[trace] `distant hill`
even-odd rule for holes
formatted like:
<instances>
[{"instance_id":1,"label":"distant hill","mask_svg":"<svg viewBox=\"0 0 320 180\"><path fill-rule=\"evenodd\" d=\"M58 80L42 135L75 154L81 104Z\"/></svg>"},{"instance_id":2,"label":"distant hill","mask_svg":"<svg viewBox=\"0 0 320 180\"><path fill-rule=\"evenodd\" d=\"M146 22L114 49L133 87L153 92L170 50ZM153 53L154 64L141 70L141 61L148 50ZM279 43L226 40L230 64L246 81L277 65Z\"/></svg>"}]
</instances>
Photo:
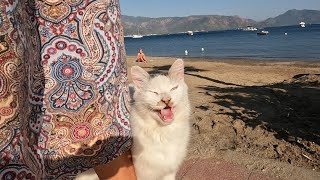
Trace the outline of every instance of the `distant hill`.
<instances>
[{"instance_id":1,"label":"distant hill","mask_svg":"<svg viewBox=\"0 0 320 180\"><path fill-rule=\"evenodd\" d=\"M137 17L122 15L122 22L124 29L124 34L127 35L138 34L138 32L143 35L148 34L167 34L172 33L185 32L189 30L194 31L210 31L215 30L234 29L240 27L246 27L247 25L251 25L256 23L254 20L242 18L238 16L230 16L208 15L202 15L183 17L163 17L159 18Z\"/></svg>"},{"instance_id":2,"label":"distant hill","mask_svg":"<svg viewBox=\"0 0 320 180\"><path fill-rule=\"evenodd\" d=\"M238 16L230 16L208 15L199 15L184 17L165 17L157 18L141 17L137 17L122 15L122 21L125 35L129 35L138 34L138 30L141 35L152 34L167 34L190 31L210 31L217 30L234 29L244 27L251 25L258 27L272 27L279 26L298 25L302 21L308 24L320 24L320 10L298 10L294 9L286 12L285 13L273 18L269 18L261 22L257 22L251 19L242 18Z\"/></svg>"},{"instance_id":3,"label":"distant hill","mask_svg":"<svg viewBox=\"0 0 320 180\"><path fill-rule=\"evenodd\" d=\"M298 10L294 9L286 12L285 13L273 18L269 18L264 21L258 23L259 26L266 27L285 26L293 25L297 25L302 21L303 21L308 24L320 24L320 11L318 10Z\"/></svg>"}]
</instances>

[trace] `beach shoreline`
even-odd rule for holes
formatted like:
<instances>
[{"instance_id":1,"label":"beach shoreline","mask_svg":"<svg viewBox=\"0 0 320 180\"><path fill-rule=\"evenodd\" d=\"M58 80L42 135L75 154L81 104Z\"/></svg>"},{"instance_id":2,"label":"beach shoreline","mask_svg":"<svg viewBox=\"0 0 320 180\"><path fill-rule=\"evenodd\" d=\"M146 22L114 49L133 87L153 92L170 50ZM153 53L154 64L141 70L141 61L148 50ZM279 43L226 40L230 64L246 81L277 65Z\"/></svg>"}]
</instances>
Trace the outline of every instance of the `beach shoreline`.
<instances>
[{"instance_id":1,"label":"beach shoreline","mask_svg":"<svg viewBox=\"0 0 320 180\"><path fill-rule=\"evenodd\" d=\"M160 58L164 59L168 59L172 58L177 59L182 59L196 61L211 61L209 62L216 61L231 62L236 61L255 62L259 62L261 61L270 63L279 62L291 62L300 63L298 62L305 63L316 63L320 62L320 58L315 58L309 59L303 58L305 59L293 58L282 58L272 57L268 58L258 57L221 57L201 56L155 56L150 56L148 57L155 58L160 59ZM132 58L136 56L134 56L126 56L131 59Z\"/></svg>"},{"instance_id":2,"label":"beach shoreline","mask_svg":"<svg viewBox=\"0 0 320 180\"><path fill-rule=\"evenodd\" d=\"M319 131L315 128L320 127L318 120L320 115L317 109L320 105L320 62L300 61L272 61L245 59L239 60L227 59L183 58L185 62L185 80L189 87L189 94L192 107L192 115L191 119L192 133L189 149L188 159L196 157L203 158L213 158L222 159L271 176L275 178L286 179L318 179L320 175L320 153ZM169 68L176 58L172 57L147 57L148 63L135 63L135 56L127 56L129 79L131 83L130 68L135 65L140 66L152 74L161 73L166 73Z\"/></svg>"},{"instance_id":3,"label":"beach shoreline","mask_svg":"<svg viewBox=\"0 0 320 180\"><path fill-rule=\"evenodd\" d=\"M200 57L180 56L176 56L178 57L172 56L148 56L148 54L146 54L146 56L151 62L156 61L162 60L163 61L168 61L178 59L182 59L185 61L190 61L211 62L219 62L230 63L235 64L233 63L240 64L249 64L247 63L253 64L270 63L275 64L279 64L286 63L300 65L315 65L320 66L320 58L311 60L302 59L278 58L258 58L254 57L250 58L242 57L233 57L235 58L229 57ZM137 56L127 56L127 60L128 64L135 63L134 61L136 57Z\"/></svg>"}]
</instances>

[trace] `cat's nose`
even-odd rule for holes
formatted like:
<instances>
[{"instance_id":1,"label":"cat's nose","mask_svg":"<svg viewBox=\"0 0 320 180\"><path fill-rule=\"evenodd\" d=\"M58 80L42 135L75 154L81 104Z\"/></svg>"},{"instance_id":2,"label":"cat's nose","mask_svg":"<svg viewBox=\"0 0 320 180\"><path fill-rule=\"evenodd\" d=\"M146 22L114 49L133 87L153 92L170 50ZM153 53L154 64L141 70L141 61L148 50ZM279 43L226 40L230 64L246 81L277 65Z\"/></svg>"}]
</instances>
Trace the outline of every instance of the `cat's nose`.
<instances>
[{"instance_id":1,"label":"cat's nose","mask_svg":"<svg viewBox=\"0 0 320 180\"><path fill-rule=\"evenodd\" d=\"M168 104L171 100L171 98L169 97L164 97L163 99L162 97L162 102L165 102L163 103Z\"/></svg>"}]
</instances>

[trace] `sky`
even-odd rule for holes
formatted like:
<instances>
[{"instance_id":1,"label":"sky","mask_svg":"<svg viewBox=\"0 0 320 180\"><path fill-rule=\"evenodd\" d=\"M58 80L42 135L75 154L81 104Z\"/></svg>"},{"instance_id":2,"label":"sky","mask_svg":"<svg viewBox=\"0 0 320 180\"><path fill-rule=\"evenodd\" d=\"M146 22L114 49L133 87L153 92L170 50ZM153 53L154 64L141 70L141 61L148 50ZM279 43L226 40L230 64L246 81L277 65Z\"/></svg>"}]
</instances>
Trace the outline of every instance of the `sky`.
<instances>
[{"instance_id":1,"label":"sky","mask_svg":"<svg viewBox=\"0 0 320 180\"><path fill-rule=\"evenodd\" d=\"M320 0L120 0L121 11L123 15L135 16L154 17L167 17L180 16L178 17L193 15L239 15L240 17L249 18L256 20L264 20L270 17L274 17L283 13L291 9L307 9L320 10Z\"/></svg>"}]
</instances>

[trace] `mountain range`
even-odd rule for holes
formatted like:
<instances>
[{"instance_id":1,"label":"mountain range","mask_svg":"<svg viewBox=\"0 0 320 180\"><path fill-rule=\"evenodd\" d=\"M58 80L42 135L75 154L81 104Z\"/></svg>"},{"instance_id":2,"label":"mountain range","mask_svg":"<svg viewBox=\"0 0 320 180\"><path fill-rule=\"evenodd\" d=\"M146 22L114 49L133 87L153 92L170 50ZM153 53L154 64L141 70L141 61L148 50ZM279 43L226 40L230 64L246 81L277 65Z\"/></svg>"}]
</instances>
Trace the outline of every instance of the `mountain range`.
<instances>
[{"instance_id":1,"label":"mountain range","mask_svg":"<svg viewBox=\"0 0 320 180\"><path fill-rule=\"evenodd\" d=\"M242 28L248 26L254 26L259 28L268 27L282 26L297 25L302 21L308 24L320 24L320 10L299 10L293 9L273 18L269 18L265 20L260 22L250 19L244 18L237 16L204 15L196 15L184 17L162 17L158 18L142 17L138 17L123 15L122 18L122 22L124 29L124 35L143 34L141 35L152 34L169 34L189 31L207 31L222 30Z\"/></svg>"}]
</instances>

